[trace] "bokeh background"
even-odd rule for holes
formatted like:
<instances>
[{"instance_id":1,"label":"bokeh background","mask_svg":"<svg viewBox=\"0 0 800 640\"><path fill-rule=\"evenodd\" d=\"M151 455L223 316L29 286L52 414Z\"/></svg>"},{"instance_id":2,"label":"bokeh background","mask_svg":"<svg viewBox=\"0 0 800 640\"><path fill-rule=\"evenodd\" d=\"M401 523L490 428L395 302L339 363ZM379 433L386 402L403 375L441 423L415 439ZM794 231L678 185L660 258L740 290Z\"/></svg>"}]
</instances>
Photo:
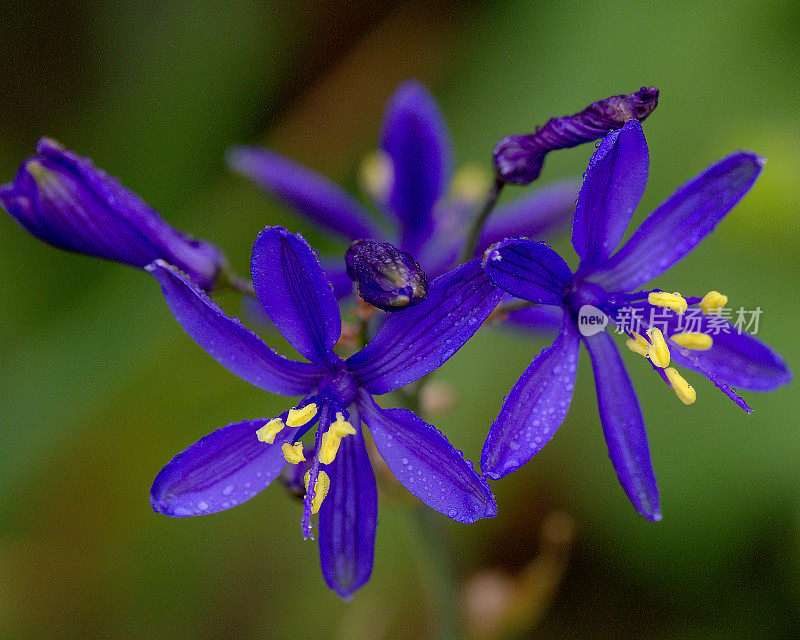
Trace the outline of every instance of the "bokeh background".
<instances>
[{"instance_id":1,"label":"bokeh background","mask_svg":"<svg viewBox=\"0 0 800 640\"><path fill-rule=\"evenodd\" d=\"M289 405L244 383L215 363L176 326L151 278L140 271L51 249L28 235L3 213L0 229L0 638L361 638L480 637L504 609L517 609L496 637L567 638L800 638L800 444L797 387L744 396L756 411L748 417L706 381L690 373L699 401L686 408L630 353L626 358L645 413L665 519L656 525L638 518L616 482L603 442L588 359L584 351L572 408L557 437L526 467L495 484L499 517L466 527L417 510L407 494L389 484L382 494L374 576L349 604L323 586L315 542L302 542L299 506L277 485L238 508L210 517L175 520L153 514L147 499L152 478L173 455L206 433L229 422L275 415ZM383 106L400 80L417 77L434 93L451 128L458 162L489 166L489 151L500 136L530 130L550 117L575 112L596 99L654 84L662 90L659 108L645 124L651 155L650 181L635 223L685 181L733 149L752 149L769 158L763 176L749 195L698 250L655 283L668 290L726 292L734 306L763 307L760 334L797 372L800 126L797 120L799 11L792 0L646 3L628 1L564 4L511 0L477 2L275 1L152 2L4 1L0 24L0 180L8 182L40 136L49 134L117 176L178 228L220 244L239 272L246 272L253 239L267 222L303 231L321 248L336 250L331 241L225 168L222 153L234 143L264 144L356 190L358 161L375 146ZM510 385L550 339L488 330L481 331L434 379L456 390L455 407L428 417L474 460ZM540 183L582 174L593 148L589 145L549 156ZM238 298L229 295L221 304L238 314ZM442 568L453 586L442 591ZM509 187L504 200L524 193ZM564 238L556 246L574 256Z\"/></svg>"}]
</instances>

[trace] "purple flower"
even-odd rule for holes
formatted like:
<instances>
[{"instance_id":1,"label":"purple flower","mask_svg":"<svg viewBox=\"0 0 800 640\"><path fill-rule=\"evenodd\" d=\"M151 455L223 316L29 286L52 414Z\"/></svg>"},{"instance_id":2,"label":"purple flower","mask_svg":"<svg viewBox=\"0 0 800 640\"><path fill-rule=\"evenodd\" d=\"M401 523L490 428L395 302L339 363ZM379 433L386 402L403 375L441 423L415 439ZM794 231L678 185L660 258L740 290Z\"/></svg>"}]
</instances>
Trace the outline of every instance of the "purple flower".
<instances>
[{"instance_id":1,"label":"purple flower","mask_svg":"<svg viewBox=\"0 0 800 640\"><path fill-rule=\"evenodd\" d=\"M305 240L279 227L266 227L255 242L252 261L253 285L264 310L288 342L311 362L298 362L279 356L251 332L227 316L180 272L160 261L147 267L159 281L173 315L192 338L222 365L245 380L271 393L303 397L293 408L270 420L254 420L231 424L208 435L174 458L156 477L151 494L152 507L159 513L180 518L222 511L250 499L274 480L289 462L288 475L296 489L304 475L306 489L302 521L304 536L310 536L312 513L319 511L319 546L323 574L328 585L345 599L368 580L371 572L377 515L376 485L361 430L362 420L369 428L378 451L397 478L425 504L464 524L497 514L494 499L486 482L437 430L406 409L380 409L371 396L390 392L423 376L440 366L466 342L496 305L502 293L492 285L476 259L432 281L428 298L414 307L388 317L367 347L343 361L332 351L342 331L338 304L315 256ZM316 424L314 444L305 452L300 438Z\"/></svg>"},{"instance_id":2,"label":"purple flower","mask_svg":"<svg viewBox=\"0 0 800 640\"><path fill-rule=\"evenodd\" d=\"M572 240L581 262L576 273L546 244L523 239L502 241L486 252L484 266L492 281L510 294L535 303L560 307L563 311L563 325L555 342L536 357L512 389L489 432L482 454L482 471L491 478L500 478L524 464L548 442L565 418L572 394L581 340L586 345L593 365L601 421L612 464L625 492L638 511L650 520L660 520L659 496L651 464L643 418L637 398L612 337L603 328L610 318L629 334L628 348L649 359L651 366L686 405L695 401L695 391L670 363L675 363L703 374L745 410L751 410L730 386L766 392L789 382L790 373L779 355L748 335L733 330L717 313L727 299L713 291L702 298L684 298L679 294L637 289L679 261L693 249L750 189L761 171L763 160L750 152L738 152L722 160L683 186L651 214L613 256L644 190L648 171L648 151L640 123L634 119L605 137L591 159L577 203ZM688 305L700 305L699 324L689 332L680 324ZM633 322L621 325L625 310ZM658 327L652 318L660 316L665 320ZM722 323L729 331L711 331Z\"/></svg>"},{"instance_id":3,"label":"purple flower","mask_svg":"<svg viewBox=\"0 0 800 640\"><path fill-rule=\"evenodd\" d=\"M389 232L354 198L325 178L273 152L253 147L238 147L228 151L227 162L233 170L249 178L304 216L347 241L370 239L389 242L414 255L431 278L441 275L455 264L465 241L466 232L489 186L464 173L453 181L455 195L448 197L452 171L452 153L450 137L442 116L433 99L419 82L409 81L397 88L386 109L380 139L380 153L373 158L371 195L393 229ZM476 255L495 242L513 235L543 237L564 228L573 210L577 189L573 181L568 181L546 187L494 211L480 237ZM353 287L338 259L323 263L339 298L350 295Z\"/></svg>"},{"instance_id":4,"label":"purple flower","mask_svg":"<svg viewBox=\"0 0 800 640\"><path fill-rule=\"evenodd\" d=\"M60 248L103 258L142 268L157 259L161 259L180 268L204 289L212 289L225 259L219 249L208 243L194 240L180 233L165 222L137 196L124 187L115 179L94 166L90 160L80 157L49 139L43 137L37 145L37 153L22 164L13 183L0 186L0 203L27 230L41 240Z\"/></svg>"}]
</instances>

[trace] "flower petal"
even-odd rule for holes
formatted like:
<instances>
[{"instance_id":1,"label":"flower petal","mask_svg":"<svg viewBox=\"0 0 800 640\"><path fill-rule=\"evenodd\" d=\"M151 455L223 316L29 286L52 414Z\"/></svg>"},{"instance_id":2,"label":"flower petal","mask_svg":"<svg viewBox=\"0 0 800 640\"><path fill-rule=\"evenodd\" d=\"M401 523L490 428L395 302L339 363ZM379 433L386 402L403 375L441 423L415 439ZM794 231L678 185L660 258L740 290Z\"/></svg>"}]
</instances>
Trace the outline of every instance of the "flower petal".
<instances>
[{"instance_id":1,"label":"flower petal","mask_svg":"<svg viewBox=\"0 0 800 640\"><path fill-rule=\"evenodd\" d=\"M389 206L401 223L401 248L414 254L433 229L432 207L442 195L449 179L452 152L450 139L445 122L433 98L419 82L410 81L401 85L395 92L386 108L381 135L381 147L392 160L393 176L392 187L388 200Z\"/></svg>"},{"instance_id":2,"label":"flower petal","mask_svg":"<svg viewBox=\"0 0 800 640\"><path fill-rule=\"evenodd\" d=\"M592 362L596 385L600 417L611 460L618 478L626 494L637 510L647 519L657 521L661 519L658 490L651 463L644 421L636 395L619 353L610 335L603 331L592 336L584 337Z\"/></svg>"},{"instance_id":3,"label":"flower petal","mask_svg":"<svg viewBox=\"0 0 800 640\"><path fill-rule=\"evenodd\" d=\"M156 512L173 517L183 517L210 514L230 508L248 500L264 489L278 476L285 464L282 449L283 443L291 441L297 429L284 429L271 445L261 442L255 432L265 424L264 419L230 424L206 436L179 454L158 473L151 490L151 506Z\"/></svg>"},{"instance_id":4,"label":"flower petal","mask_svg":"<svg viewBox=\"0 0 800 640\"><path fill-rule=\"evenodd\" d=\"M509 239L498 243L486 252L484 259L484 269L494 284L512 295L535 303L555 305L561 305L564 291L573 276L571 270L561 257L546 244L525 239Z\"/></svg>"},{"instance_id":5,"label":"flower petal","mask_svg":"<svg viewBox=\"0 0 800 640\"><path fill-rule=\"evenodd\" d=\"M336 458L326 469L331 481L330 490L321 507L319 523L319 543L322 572L327 584L343 598L349 599L353 593L368 581L372 571L377 520L377 486L360 428L356 426L357 434L342 439ZM352 425L358 424L358 417L351 414Z\"/></svg>"},{"instance_id":6,"label":"flower petal","mask_svg":"<svg viewBox=\"0 0 800 640\"><path fill-rule=\"evenodd\" d=\"M652 213L636 231L622 248L598 271L587 278L610 291L632 291L664 272L691 251L739 201L750 189L762 170L764 160L753 153L739 152L720 161L683 186Z\"/></svg>"},{"instance_id":7,"label":"flower petal","mask_svg":"<svg viewBox=\"0 0 800 640\"><path fill-rule=\"evenodd\" d=\"M359 401L363 419L369 428L378 451L398 480L413 494L430 507L459 522L470 523L479 519L496 515L497 509L490 488L484 478L473 470L472 464L464 459L462 453L456 450L440 432L411 412L403 409L384 410L377 406L370 396L362 390Z\"/></svg>"},{"instance_id":8,"label":"flower petal","mask_svg":"<svg viewBox=\"0 0 800 640\"><path fill-rule=\"evenodd\" d=\"M13 183L0 187L0 203L27 230L40 239L59 248L116 261L141 268L159 258L179 267L204 289L212 289L224 260L221 250L211 244L194 240L172 228L139 198L113 178L94 166L90 160L79 156L44 137L37 145L37 154L22 164Z\"/></svg>"},{"instance_id":9,"label":"flower petal","mask_svg":"<svg viewBox=\"0 0 800 640\"><path fill-rule=\"evenodd\" d=\"M254 243L251 265L253 284L258 298L270 318L285 338L303 355L314 363L328 363L333 355L331 350L337 341L341 332L341 321L337 301L314 253L306 241L301 236L290 233L281 227L265 227Z\"/></svg>"},{"instance_id":10,"label":"flower petal","mask_svg":"<svg viewBox=\"0 0 800 640\"><path fill-rule=\"evenodd\" d=\"M571 180L565 180L538 189L510 203L497 208L489 218L481 233L475 255L481 255L489 246L506 238L523 237L540 240L559 233L567 228L575 211L575 205L578 194L578 182Z\"/></svg>"},{"instance_id":11,"label":"flower petal","mask_svg":"<svg viewBox=\"0 0 800 640\"><path fill-rule=\"evenodd\" d=\"M382 238L386 236L371 219L368 213L352 196L324 177L273 152L255 147L242 146L229 149L226 154L226 160L230 169L252 180L262 188L311 221L346 238L353 240L361 238Z\"/></svg>"},{"instance_id":12,"label":"flower petal","mask_svg":"<svg viewBox=\"0 0 800 640\"><path fill-rule=\"evenodd\" d=\"M330 282L337 300L349 297L353 294L353 283L346 271L346 268L341 256L335 258L328 256L320 256L319 261L324 273L325 278Z\"/></svg>"},{"instance_id":13,"label":"flower petal","mask_svg":"<svg viewBox=\"0 0 800 640\"><path fill-rule=\"evenodd\" d=\"M562 308L549 305L536 305L528 307L510 312L506 320L506 327L511 328L517 328L524 331L539 333L549 333L554 334L558 332L562 324Z\"/></svg>"},{"instance_id":14,"label":"flower petal","mask_svg":"<svg viewBox=\"0 0 800 640\"><path fill-rule=\"evenodd\" d=\"M565 419L571 399L575 381L580 343L580 334L567 313L560 333L552 346L543 350L528 367L509 393L497 418L490 429L482 451L481 470L489 477L495 479L502 477L522 466L544 447Z\"/></svg>"},{"instance_id":15,"label":"flower petal","mask_svg":"<svg viewBox=\"0 0 800 640\"><path fill-rule=\"evenodd\" d=\"M207 353L234 374L260 388L273 393L291 396L304 394L316 385L323 371L315 365L293 361L279 356L237 320L229 317L185 276L161 260L146 267L159 282L167 304L180 325Z\"/></svg>"},{"instance_id":16,"label":"flower petal","mask_svg":"<svg viewBox=\"0 0 800 640\"><path fill-rule=\"evenodd\" d=\"M648 149L639 120L630 120L619 130L613 131L606 135L591 158L577 202L572 238L575 249L582 261L582 266L589 267L603 262L618 245L644 192L647 180L649 161Z\"/></svg>"},{"instance_id":17,"label":"flower petal","mask_svg":"<svg viewBox=\"0 0 800 640\"><path fill-rule=\"evenodd\" d=\"M479 260L473 260L436 279L430 284L428 296L423 302L392 315L382 324L369 344L345 362L369 393L383 394L416 380L439 367L461 348L466 341L474 334L495 307L503 293L493 285L481 268Z\"/></svg>"}]
</instances>

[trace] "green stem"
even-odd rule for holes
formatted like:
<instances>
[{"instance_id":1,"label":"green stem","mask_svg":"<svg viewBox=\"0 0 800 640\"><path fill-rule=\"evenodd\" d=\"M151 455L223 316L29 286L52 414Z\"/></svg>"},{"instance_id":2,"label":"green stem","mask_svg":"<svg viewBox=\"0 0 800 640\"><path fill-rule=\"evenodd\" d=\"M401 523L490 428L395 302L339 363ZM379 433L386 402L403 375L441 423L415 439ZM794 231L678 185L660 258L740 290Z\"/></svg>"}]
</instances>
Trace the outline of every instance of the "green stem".
<instances>
[{"instance_id":1,"label":"green stem","mask_svg":"<svg viewBox=\"0 0 800 640\"><path fill-rule=\"evenodd\" d=\"M483 207L471 226L467 238L462 255L461 263L466 262L472 259L476 250L481 232L490 214L494 208L505 184L502 180L496 178L490 189Z\"/></svg>"}]
</instances>

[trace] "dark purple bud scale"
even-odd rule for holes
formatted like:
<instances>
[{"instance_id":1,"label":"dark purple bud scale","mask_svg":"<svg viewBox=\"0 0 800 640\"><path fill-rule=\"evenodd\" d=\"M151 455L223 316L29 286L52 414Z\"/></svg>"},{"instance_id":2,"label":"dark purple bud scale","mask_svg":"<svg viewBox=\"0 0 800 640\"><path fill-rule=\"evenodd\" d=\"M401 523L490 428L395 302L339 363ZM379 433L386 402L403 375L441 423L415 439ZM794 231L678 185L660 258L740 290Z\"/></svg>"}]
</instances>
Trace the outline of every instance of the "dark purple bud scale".
<instances>
[{"instance_id":1,"label":"dark purple bud scale","mask_svg":"<svg viewBox=\"0 0 800 640\"><path fill-rule=\"evenodd\" d=\"M358 295L365 301L385 311L397 311L425 300L428 293L428 281L425 273L410 253L399 250L391 244L367 240L358 240L349 247L345 255L345 259L348 275L356 284Z\"/></svg>"},{"instance_id":2,"label":"dark purple bud scale","mask_svg":"<svg viewBox=\"0 0 800 640\"><path fill-rule=\"evenodd\" d=\"M657 107L659 92L656 87L642 87L638 92L626 95L613 96L593 103L579 113L569 116L551 119L532 134L508 136L500 140L493 151L495 169L498 179L511 184L526 185L538 178L548 151L569 148L601 138L612 130L621 128L627 121L634 119L642 121Z\"/></svg>"}]
</instances>

